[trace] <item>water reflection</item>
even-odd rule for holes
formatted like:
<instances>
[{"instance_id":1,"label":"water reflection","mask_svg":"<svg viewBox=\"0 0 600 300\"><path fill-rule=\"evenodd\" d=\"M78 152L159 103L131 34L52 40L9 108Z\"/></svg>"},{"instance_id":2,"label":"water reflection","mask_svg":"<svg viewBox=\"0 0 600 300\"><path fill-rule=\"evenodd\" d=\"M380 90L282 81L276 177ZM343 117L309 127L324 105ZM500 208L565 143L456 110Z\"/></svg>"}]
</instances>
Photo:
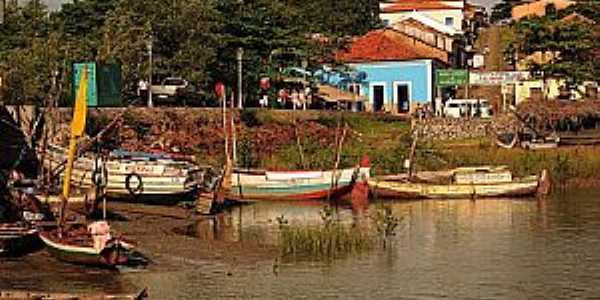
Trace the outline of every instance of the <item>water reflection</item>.
<instances>
[{"instance_id":1,"label":"water reflection","mask_svg":"<svg viewBox=\"0 0 600 300\"><path fill-rule=\"evenodd\" d=\"M391 299L528 299L532 298L581 299L592 298L600 294L600 204L600 191L581 191L557 196L546 201L501 199L489 200L392 202L388 204L394 215L402 217L403 227L393 239L393 247L328 261L277 261L278 218L284 216L290 224L317 226L322 224L320 213L324 203L302 203L264 202L235 208L214 218L162 219L141 214L119 225L130 235L144 245L144 252L153 258L154 262L145 272L119 274L95 273L85 269L64 266L40 254L14 261L0 263L0 288L30 287L89 290L133 290L148 285L153 299L247 298L254 299L374 298ZM367 228L372 225L369 217L379 204L371 204L367 211L360 213L347 207L338 206L336 216L342 223ZM43 271L33 272L40 265Z\"/></svg>"}]
</instances>

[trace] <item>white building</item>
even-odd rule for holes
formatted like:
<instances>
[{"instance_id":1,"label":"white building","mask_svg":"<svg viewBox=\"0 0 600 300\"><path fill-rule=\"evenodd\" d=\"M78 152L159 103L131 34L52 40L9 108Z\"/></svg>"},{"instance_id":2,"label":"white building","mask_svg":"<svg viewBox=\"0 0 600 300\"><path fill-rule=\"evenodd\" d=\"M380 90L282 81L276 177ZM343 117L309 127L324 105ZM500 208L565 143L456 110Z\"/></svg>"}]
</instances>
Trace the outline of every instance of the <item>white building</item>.
<instances>
[{"instance_id":1,"label":"white building","mask_svg":"<svg viewBox=\"0 0 600 300\"><path fill-rule=\"evenodd\" d=\"M386 25L390 25L402 20L414 12L418 12L430 19L434 20L439 23L452 28L457 31L462 32L463 26L465 2L462 0L397 0L392 2L380 2L380 18Z\"/></svg>"}]
</instances>

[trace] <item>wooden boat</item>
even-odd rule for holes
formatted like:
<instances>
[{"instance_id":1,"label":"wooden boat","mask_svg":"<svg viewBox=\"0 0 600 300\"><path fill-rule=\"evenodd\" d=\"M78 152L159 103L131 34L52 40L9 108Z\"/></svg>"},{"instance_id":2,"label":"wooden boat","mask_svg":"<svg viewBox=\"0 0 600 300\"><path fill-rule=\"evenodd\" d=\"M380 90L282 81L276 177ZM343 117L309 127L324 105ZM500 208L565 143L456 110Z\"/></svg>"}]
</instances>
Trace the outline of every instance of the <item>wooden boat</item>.
<instances>
[{"instance_id":1,"label":"wooden boat","mask_svg":"<svg viewBox=\"0 0 600 300\"><path fill-rule=\"evenodd\" d=\"M5 224L0 224L0 256L19 256L30 253L38 249L41 249L42 244L39 238L37 229L25 224L19 223L9 223Z\"/></svg>"},{"instance_id":2,"label":"wooden boat","mask_svg":"<svg viewBox=\"0 0 600 300\"><path fill-rule=\"evenodd\" d=\"M538 176L530 176L522 178L513 178L512 174L506 167L478 167L474 168L460 168L447 172L443 172L433 181L424 180L408 181L405 176L374 178L369 180L370 189L375 197L405 199L462 199L496 197L521 197L534 196L538 194L547 194L549 189L549 176L545 170Z\"/></svg>"},{"instance_id":3,"label":"wooden boat","mask_svg":"<svg viewBox=\"0 0 600 300\"><path fill-rule=\"evenodd\" d=\"M579 135L561 135L560 138L559 144L562 145L566 145L570 146L575 145L596 145L600 144L600 135L596 134L591 135L589 134L583 134Z\"/></svg>"},{"instance_id":4,"label":"wooden boat","mask_svg":"<svg viewBox=\"0 0 600 300\"><path fill-rule=\"evenodd\" d=\"M334 199L349 193L357 180L368 178L370 168L367 166L343 169L324 171L273 171L251 170L234 170L231 176L231 188L225 197L232 200L316 200L330 198Z\"/></svg>"},{"instance_id":5,"label":"wooden boat","mask_svg":"<svg viewBox=\"0 0 600 300\"><path fill-rule=\"evenodd\" d=\"M93 266L112 267L129 264L131 256L134 246L122 239L110 237L110 233L106 231L101 234L88 230L81 225L76 228L72 228L66 231L61 235L59 229L48 230L44 231L39 234L40 239L45 243L47 251L52 255L61 260L66 262ZM102 225L97 223L92 225Z\"/></svg>"},{"instance_id":6,"label":"wooden boat","mask_svg":"<svg viewBox=\"0 0 600 300\"><path fill-rule=\"evenodd\" d=\"M87 226L77 220L71 225L67 224L67 208L71 185L71 176L77 148L77 141L83 134L85 127L87 111L87 70L84 69L78 91L71 126L71 133L63 183L62 196L62 204L59 211L57 227L46 228L38 235L45 244L49 253L64 261L72 263L90 265L112 267L128 263L133 246L119 238L112 237L109 225L104 221L93 222Z\"/></svg>"},{"instance_id":7,"label":"wooden boat","mask_svg":"<svg viewBox=\"0 0 600 300\"><path fill-rule=\"evenodd\" d=\"M182 196L194 193L198 185L197 177L201 170L195 164L166 155L137 152L112 151L103 164L106 171L104 175L106 182L105 194L112 198L121 198L129 196L137 197L178 199ZM94 185L94 179L99 173L96 161L91 155L84 154L74 162L71 184L81 190L90 190ZM49 146L45 154L44 167L48 169L53 169L66 160L66 150L56 146Z\"/></svg>"},{"instance_id":8,"label":"wooden boat","mask_svg":"<svg viewBox=\"0 0 600 300\"><path fill-rule=\"evenodd\" d=\"M48 300L117 300L141 300L148 297L147 289L144 288L136 293L130 294L85 294L63 293L40 292L30 291L4 290L0 290L0 300L37 300L41 299Z\"/></svg>"}]
</instances>

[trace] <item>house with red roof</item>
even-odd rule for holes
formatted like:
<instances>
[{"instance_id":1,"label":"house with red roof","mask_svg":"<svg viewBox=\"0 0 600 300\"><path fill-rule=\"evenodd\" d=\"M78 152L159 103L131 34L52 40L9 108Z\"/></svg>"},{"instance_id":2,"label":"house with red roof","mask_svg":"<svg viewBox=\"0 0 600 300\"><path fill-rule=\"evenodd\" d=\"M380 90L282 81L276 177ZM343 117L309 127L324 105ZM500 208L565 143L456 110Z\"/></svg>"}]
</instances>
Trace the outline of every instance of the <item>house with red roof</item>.
<instances>
[{"instance_id":1,"label":"house with red roof","mask_svg":"<svg viewBox=\"0 0 600 300\"><path fill-rule=\"evenodd\" d=\"M399 114L409 113L415 110L418 106L427 105L433 106L435 95L434 79L436 69L448 66L449 58L448 52L429 45L415 38L391 28L387 28L372 31L363 36L354 39L344 50L337 52L335 56L337 61L349 67L357 73L362 74L360 82L324 82L355 92L368 99L364 107L366 111L401 113Z\"/></svg>"}]
</instances>

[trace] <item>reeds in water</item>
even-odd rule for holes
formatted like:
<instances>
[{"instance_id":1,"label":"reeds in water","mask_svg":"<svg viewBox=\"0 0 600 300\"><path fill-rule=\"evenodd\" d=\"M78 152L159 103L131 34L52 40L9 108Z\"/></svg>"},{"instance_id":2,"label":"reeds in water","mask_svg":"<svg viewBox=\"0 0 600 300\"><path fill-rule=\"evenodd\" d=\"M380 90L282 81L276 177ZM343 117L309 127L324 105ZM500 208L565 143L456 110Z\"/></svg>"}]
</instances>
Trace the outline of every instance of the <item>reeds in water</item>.
<instances>
[{"instance_id":1,"label":"reeds in water","mask_svg":"<svg viewBox=\"0 0 600 300\"><path fill-rule=\"evenodd\" d=\"M373 226L363 226L342 224L336 217L332 208L327 206L320 213L322 224L318 226L306 226L290 225L283 215L277 219L280 227L280 250L282 256L321 258L335 258L367 251L381 245L385 248L391 243L390 239L401 225L402 219L393 215L391 209L385 206L377 206L368 219Z\"/></svg>"},{"instance_id":2,"label":"reeds in water","mask_svg":"<svg viewBox=\"0 0 600 300\"><path fill-rule=\"evenodd\" d=\"M316 258L334 258L365 251L373 247L375 239L368 232L357 227L342 224L334 217L332 208L326 207L321 212L321 217L324 223L319 226L303 226L289 225L283 216L278 219L280 227L280 248L282 256L302 256Z\"/></svg>"}]
</instances>

